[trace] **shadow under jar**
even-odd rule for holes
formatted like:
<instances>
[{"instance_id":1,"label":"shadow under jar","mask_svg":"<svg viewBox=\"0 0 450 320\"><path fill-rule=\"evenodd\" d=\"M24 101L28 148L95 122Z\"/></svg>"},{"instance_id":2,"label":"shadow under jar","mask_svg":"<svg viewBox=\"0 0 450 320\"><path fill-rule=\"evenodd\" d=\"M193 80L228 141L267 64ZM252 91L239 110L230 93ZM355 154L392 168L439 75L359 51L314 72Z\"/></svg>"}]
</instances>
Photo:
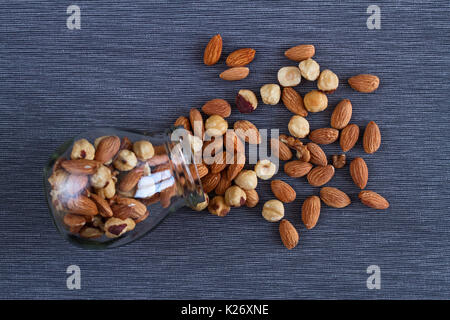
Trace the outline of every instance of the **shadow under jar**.
<instances>
[{"instance_id":1,"label":"shadow under jar","mask_svg":"<svg viewBox=\"0 0 450 320\"><path fill-rule=\"evenodd\" d=\"M163 133L149 133L116 128L99 128L81 134L61 146L52 156L44 170L44 178L45 192L51 215L57 228L65 238L73 244L86 248L99 249L114 248L131 242L138 239L152 230L171 213L185 205L193 207L205 200L199 177L190 148L189 140L185 136L175 135L176 130L169 130Z\"/></svg>"}]
</instances>

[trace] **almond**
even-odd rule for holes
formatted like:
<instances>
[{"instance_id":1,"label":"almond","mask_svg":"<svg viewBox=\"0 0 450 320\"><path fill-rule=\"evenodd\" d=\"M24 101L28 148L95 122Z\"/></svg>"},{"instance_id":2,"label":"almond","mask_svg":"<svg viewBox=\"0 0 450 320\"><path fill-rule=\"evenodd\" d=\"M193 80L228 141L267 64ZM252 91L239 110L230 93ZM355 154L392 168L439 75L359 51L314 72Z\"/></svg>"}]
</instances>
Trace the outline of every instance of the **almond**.
<instances>
[{"instance_id":1,"label":"almond","mask_svg":"<svg viewBox=\"0 0 450 320\"><path fill-rule=\"evenodd\" d=\"M256 52L254 49L250 48L244 48L236 50L229 54L226 60L226 64L231 67L241 67L246 65L253 61Z\"/></svg>"},{"instance_id":2,"label":"almond","mask_svg":"<svg viewBox=\"0 0 450 320\"><path fill-rule=\"evenodd\" d=\"M379 148L381 144L381 134L378 125L373 121L372 121L368 123L364 132L363 139L363 147L366 153L371 154L376 152Z\"/></svg>"},{"instance_id":3,"label":"almond","mask_svg":"<svg viewBox=\"0 0 450 320\"><path fill-rule=\"evenodd\" d=\"M359 127L355 124L349 124L341 131L340 142L341 149L345 152L346 152L352 149L356 143L359 137Z\"/></svg>"},{"instance_id":4,"label":"almond","mask_svg":"<svg viewBox=\"0 0 450 320\"><path fill-rule=\"evenodd\" d=\"M83 195L77 196L79 197L69 199L67 203L67 207L69 212L70 213L89 216L93 216L99 213L96 204L91 200L87 197Z\"/></svg>"},{"instance_id":5,"label":"almond","mask_svg":"<svg viewBox=\"0 0 450 320\"><path fill-rule=\"evenodd\" d=\"M229 81L234 81L243 79L247 77L249 73L249 68L245 67L234 67L226 70L222 72L219 76L221 79Z\"/></svg>"},{"instance_id":6,"label":"almond","mask_svg":"<svg viewBox=\"0 0 450 320\"><path fill-rule=\"evenodd\" d=\"M127 192L133 189L137 184L143 175L143 167L138 167L128 172L121 180L118 187L120 191Z\"/></svg>"},{"instance_id":7,"label":"almond","mask_svg":"<svg viewBox=\"0 0 450 320\"><path fill-rule=\"evenodd\" d=\"M163 208L168 208L171 204L171 198L176 195L177 189L175 184L173 184L173 185L165 189L160 192L160 203Z\"/></svg>"},{"instance_id":8,"label":"almond","mask_svg":"<svg viewBox=\"0 0 450 320\"><path fill-rule=\"evenodd\" d=\"M322 128L312 131L309 135L309 139L318 144L330 144L336 141L337 140L339 135L339 131L333 128Z\"/></svg>"},{"instance_id":9,"label":"almond","mask_svg":"<svg viewBox=\"0 0 450 320\"><path fill-rule=\"evenodd\" d=\"M363 190L366 186L368 181L368 168L363 158L357 157L351 161L349 168L350 172L350 174L356 186Z\"/></svg>"},{"instance_id":10,"label":"almond","mask_svg":"<svg viewBox=\"0 0 450 320\"><path fill-rule=\"evenodd\" d=\"M113 215L113 213L108 201L93 193L90 195L91 201L92 199L97 206L97 207L99 214L104 217L112 217Z\"/></svg>"},{"instance_id":11,"label":"almond","mask_svg":"<svg viewBox=\"0 0 450 320\"><path fill-rule=\"evenodd\" d=\"M230 158L232 157L227 152L223 152L221 153L216 155L214 159L215 159L214 164L213 162L210 166L210 171L213 173L218 173L224 170L231 161Z\"/></svg>"},{"instance_id":12,"label":"almond","mask_svg":"<svg viewBox=\"0 0 450 320\"><path fill-rule=\"evenodd\" d=\"M206 115L218 115L224 118L229 117L231 113L231 107L229 103L223 99L212 99L207 102L203 105L202 110Z\"/></svg>"},{"instance_id":13,"label":"almond","mask_svg":"<svg viewBox=\"0 0 450 320\"><path fill-rule=\"evenodd\" d=\"M303 202L302 209L302 220L304 224L307 229L311 229L316 225L320 215L321 205L319 197L315 196L310 196Z\"/></svg>"},{"instance_id":14,"label":"almond","mask_svg":"<svg viewBox=\"0 0 450 320\"><path fill-rule=\"evenodd\" d=\"M248 207L252 208L256 206L258 204L259 200L259 196L256 190L252 189L254 190L244 190L244 191L246 194L246 201L245 205Z\"/></svg>"},{"instance_id":15,"label":"almond","mask_svg":"<svg viewBox=\"0 0 450 320\"><path fill-rule=\"evenodd\" d=\"M313 186L321 186L325 184L331 180L334 175L335 171L334 167L332 165L329 165L325 166L318 166L314 168L308 173L307 178L308 182Z\"/></svg>"},{"instance_id":16,"label":"almond","mask_svg":"<svg viewBox=\"0 0 450 320\"><path fill-rule=\"evenodd\" d=\"M182 126L185 130L190 131L191 129L190 122L188 118L183 116L178 117L174 123L174 126L177 127Z\"/></svg>"},{"instance_id":17,"label":"almond","mask_svg":"<svg viewBox=\"0 0 450 320\"><path fill-rule=\"evenodd\" d=\"M323 187L320 191L320 197L322 201L326 204L331 207L338 208L343 208L349 205L350 205L351 201L347 194L340 190L336 188L332 187Z\"/></svg>"},{"instance_id":18,"label":"almond","mask_svg":"<svg viewBox=\"0 0 450 320\"><path fill-rule=\"evenodd\" d=\"M205 65L209 65L208 66L216 64L219 60L221 55L222 49L222 39L219 33L211 38L205 49L203 61L204 61Z\"/></svg>"},{"instance_id":19,"label":"almond","mask_svg":"<svg viewBox=\"0 0 450 320\"><path fill-rule=\"evenodd\" d=\"M285 55L288 59L299 62L310 58L314 56L315 52L315 48L314 45L299 45L294 47L293 47L285 51Z\"/></svg>"},{"instance_id":20,"label":"almond","mask_svg":"<svg viewBox=\"0 0 450 320\"><path fill-rule=\"evenodd\" d=\"M244 154L236 154L234 163L229 165L227 171L227 176L228 180L234 180L240 172L241 172L245 165L245 159L246 159Z\"/></svg>"},{"instance_id":21,"label":"almond","mask_svg":"<svg viewBox=\"0 0 450 320\"><path fill-rule=\"evenodd\" d=\"M261 142L261 138L258 130L254 124L247 120L239 120L234 123L234 129L237 136L246 142L250 144L260 144Z\"/></svg>"},{"instance_id":22,"label":"almond","mask_svg":"<svg viewBox=\"0 0 450 320\"><path fill-rule=\"evenodd\" d=\"M96 149L95 157L94 159L102 163L106 163L110 161L116 154L119 150L121 145L121 143L120 139L116 136L109 136L104 138L99 142L99 143Z\"/></svg>"},{"instance_id":23,"label":"almond","mask_svg":"<svg viewBox=\"0 0 450 320\"><path fill-rule=\"evenodd\" d=\"M294 161L287 162L284 166L284 170L285 172L288 176L297 178L298 177L302 177L309 173L312 168L312 164L310 163L299 160L292 160Z\"/></svg>"},{"instance_id":24,"label":"almond","mask_svg":"<svg viewBox=\"0 0 450 320\"><path fill-rule=\"evenodd\" d=\"M293 113L299 115L303 117L305 117L309 114L305 108L303 103L303 99L297 91L291 87L285 87L282 92L282 100L287 109Z\"/></svg>"},{"instance_id":25,"label":"almond","mask_svg":"<svg viewBox=\"0 0 450 320\"><path fill-rule=\"evenodd\" d=\"M378 77L374 75L368 74L362 74L351 77L348 81L349 85L355 90L360 92L369 93L375 91L378 87L380 82Z\"/></svg>"},{"instance_id":26,"label":"almond","mask_svg":"<svg viewBox=\"0 0 450 320\"><path fill-rule=\"evenodd\" d=\"M221 174L219 173L211 173L211 172L201 179L201 183L204 191L206 193L208 193L214 190L218 184L220 180Z\"/></svg>"},{"instance_id":27,"label":"almond","mask_svg":"<svg viewBox=\"0 0 450 320\"><path fill-rule=\"evenodd\" d=\"M207 175L209 173L209 169L208 168L205 164L201 163L197 163L199 164L190 164L189 166L191 174L194 179L200 178L200 179ZM196 167L198 175L195 172L195 167Z\"/></svg>"},{"instance_id":28,"label":"almond","mask_svg":"<svg viewBox=\"0 0 450 320\"><path fill-rule=\"evenodd\" d=\"M328 164L327 157L325 153L320 146L315 143L311 142L307 144L307 149L309 150L310 154L310 162L316 165L321 166L325 166Z\"/></svg>"},{"instance_id":29,"label":"almond","mask_svg":"<svg viewBox=\"0 0 450 320\"><path fill-rule=\"evenodd\" d=\"M140 218L146 214L147 208L143 203L138 200L129 198L122 198L118 197L115 204L112 205L111 208L113 212L113 216L123 220L129 218L136 220Z\"/></svg>"},{"instance_id":30,"label":"almond","mask_svg":"<svg viewBox=\"0 0 450 320\"><path fill-rule=\"evenodd\" d=\"M291 159L293 155L289 147L281 141L278 139L272 138L271 141L271 152L274 156L279 158L279 159L284 161L289 160Z\"/></svg>"},{"instance_id":31,"label":"almond","mask_svg":"<svg viewBox=\"0 0 450 320\"><path fill-rule=\"evenodd\" d=\"M339 102L337 106L335 108L331 116L331 127L335 128L336 129L342 129L346 127L350 120L352 115L352 105L349 99L343 99L343 100Z\"/></svg>"},{"instance_id":32,"label":"almond","mask_svg":"<svg viewBox=\"0 0 450 320\"><path fill-rule=\"evenodd\" d=\"M189 116L191 127L193 131L194 135L202 139L203 141L204 131L204 127L203 118L199 110L198 109L192 108L190 111Z\"/></svg>"},{"instance_id":33,"label":"almond","mask_svg":"<svg viewBox=\"0 0 450 320\"><path fill-rule=\"evenodd\" d=\"M74 214L67 213L69 214L65 214L63 220L66 225L72 228L80 227L80 228L85 225L86 221L86 220L83 216Z\"/></svg>"},{"instance_id":34,"label":"almond","mask_svg":"<svg viewBox=\"0 0 450 320\"><path fill-rule=\"evenodd\" d=\"M293 202L296 198L296 193L294 189L287 183L280 180L272 180L271 183L271 189L277 199L285 203Z\"/></svg>"},{"instance_id":35,"label":"almond","mask_svg":"<svg viewBox=\"0 0 450 320\"><path fill-rule=\"evenodd\" d=\"M226 171L223 171L219 174L221 174L220 180L215 189L215 191L214 189L216 195L224 195L226 190L231 186L231 180L228 179Z\"/></svg>"},{"instance_id":36,"label":"almond","mask_svg":"<svg viewBox=\"0 0 450 320\"><path fill-rule=\"evenodd\" d=\"M367 206L376 209L387 209L389 206L389 202L383 197L379 194L373 191L365 190L364 190L359 193L359 197L362 203Z\"/></svg>"},{"instance_id":37,"label":"almond","mask_svg":"<svg viewBox=\"0 0 450 320\"><path fill-rule=\"evenodd\" d=\"M97 161L91 160L82 159L79 159L75 160L65 160L60 163L62 167L63 168L70 173L76 175L87 175L94 174L97 170L101 163Z\"/></svg>"},{"instance_id":38,"label":"almond","mask_svg":"<svg viewBox=\"0 0 450 320\"><path fill-rule=\"evenodd\" d=\"M283 219L280 223L279 227L279 231L281 239L283 243L287 249L292 249L297 246L299 240L299 236L297 231L293 225L287 220Z\"/></svg>"},{"instance_id":39,"label":"almond","mask_svg":"<svg viewBox=\"0 0 450 320\"><path fill-rule=\"evenodd\" d=\"M224 137L224 142L226 149L227 150L236 152L240 154L245 152L245 147L242 141L236 134L233 130L227 130L227 131Z\"/></svg>"}]
</instances>

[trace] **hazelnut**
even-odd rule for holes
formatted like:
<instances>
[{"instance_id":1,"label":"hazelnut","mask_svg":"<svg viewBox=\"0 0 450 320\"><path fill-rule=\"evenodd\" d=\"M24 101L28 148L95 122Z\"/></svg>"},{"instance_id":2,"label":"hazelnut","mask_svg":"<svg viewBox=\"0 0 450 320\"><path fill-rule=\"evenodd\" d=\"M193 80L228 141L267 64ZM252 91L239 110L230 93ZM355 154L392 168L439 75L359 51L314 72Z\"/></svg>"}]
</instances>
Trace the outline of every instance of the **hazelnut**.
<instances>
[{"instance_id":1,"label":"hazelnut","mask_svg":"<svg viewBox=\"0 0 450 320\"><path fill-rule=\"evenodd\" d=\"M202 139L200 137L192 135L189 135L188 137L191 149L193 153L196 153L202 151L203 143Z\"/></svg>"},{"instance_id":2,"label":"hazelnut","mask_svg":"<svg viewBox=\"0 0 450 320\"><path fill-rule=\"evenodd\" d=\"M99 189L104 188L108 182L111 178L111 173L110 169L103 165L102 164L92 176L90 176L90 182L91 184L94 188Z\"/></svg>"},{"instance_id":3,"label":"hazelnut","mask_svg":"<svg viewBox=\"0 0 450 320\"><path fill-rule=\"evenodd\" d=\"M263 180L267 180L271 178L276 174L277 170L277 166L269 160L265 159L263 160L259 160L255 166L254 170L256 174L259 178Z\"/></svg>"},{"instance_id":4,"label":"hazelnut","mask_svg":"<svg viewBox=\"0 0 450 320\"><path fill-rule=\"evenodd\" d=\"M291 135L298 138L302 138L306 137L309 133L310 129L309 126L309 122L303 117L298 115L294 115L290 120L288 125L288 129Z\"/></svg>"},{"instance_id":5,"label":"hazelnut","mask_svg":"<svg viewBox=\"0 0 450 320\"><path fill-rule=\"evenodd\" d=\"M71 159L75 160L78 159L82 159L93 160L95 156L95 150L94 146L87 140L85 139L81 139L74 142L71 154Z\"/></svg>"},{"instance_id":6,"label":"hazelnut","mask_svg":"<svg viewBox=\"0 0 450 320\"><path fill-rule=\"evenodd\" d=\"M282 67L278 72L278 80L281 85L285 87L289 87L296 86L300 83L301 79L301 75L300 71L298 67L288 66L290 67Z\"/></svg>"},{"instance_id":7,"label":"hazelnut","mask_svg":"<svg viewBox=\"0 0 450 320\"><path fill-rule=\"evenodd\" d=\"M241 113L250 113L254 111L257 108L258 102L256 95L250 90L245 89L241 89L238 93L237 97L236 98L236 105L238 109Z\"/></svg>"},{"instance_id":8,"label":"hazelnut","mask_svg":"<svg viewBox=\"0 0 450 320\"><path fill-rule=\"evenodd\" d=\"M299 63L299 67L302 77L310 81L315 81L319 77L320 71L320 67L318 63L314 60L310 58L311 59L304 60Z\"/></svg>"},{"instance_id":9,"label":"hazelnut","mask_svg":"<svg viewBox=\"0 0 450 320\"><path fill-rule=\"evenodd\" d=\"M195 204L197 205L190 207L194 210L197 211L201 211L208 207L209 203L209 198L208 194L204 193L205 199L206 200L200 203Z\"/></svg>"},{"instance_id":10,"label":"hazelnut","mask_svg":"<svg viewBox=\"0 0 450 320\"><path fill-rule=\"evenodd\" d=\"M152 143L149 143L151 142L144 140L140 140L142 141L138 141L133 144L133 150L138 159L144 161L149 159L153 157L154 153L154 149Z\"/></svg>"},{"instance_id":11,"label":"hazelnut","mask_svg":"<svg viewBox=\"0 0 450 320\"><path fill-rule=\"evenodd\" d=\"M112 217L106 221L106 222L104 226L105 234L108 238L116 238L122 235L127 231L128 225L127 221L118 218Z\"/></svg>"},{"instance_id":12,"label":"hazelnut","mask_svg":"<svg viewBox=\"0 0 450 320\"><path fill-rule=\"evenodd\" d=\"M106 198L109 199L113 198L116 192L115 183L112 178L107 183L105 187L101 189L96 189L96 191L97 195L104 199Z\"/></svg>"},{"instance_id":13,"label":"hazelnut","mask_svg":"<svg viewBox=\"0 0 450 320\"><path fill-rule=\"evenodd\" d=\"M257 186L257 176L255 171L251 170L242 170L235 179L234 182L241 188L245 190L251 190L256 188Z\"/></svg>"},{"instance_id":14,"label":"hazelnut","mask_svg":"<svg viewBox=\"0 0 450 320\"><path fill-rule=\"evenodd\" d=\"M81 237L90 239L102 237L103 233L100 229L92 227L88 227L84 226L80 231L80 235Z\"/></svg>"},{"instance_id":15,"label":"hazelnut","mask_svg":"<svg viewBox=\"0 0 450 320\"><path fill-rule=\"evenodd\" d=\"M276 222L280 220L284 217L284 206L282 202L278 200L268 200L264 205L262 211L262 215L267 221L272 222Z\"/></svg>"},{"instance_id":16,"label":"hazelnut","mask_svg":"<svg viewBox=\"0 0 450 320\"><path fill-rule=\"evenodd\" d=\"M223 196L215 196L210 202L208 206L208 209L210 213L222 217L227 215L230 210L230 206L227 205Z\"/></svg>"},{"instance_id":17,"label":"hazelnut","mask_svg":"<svg viewBox=\"0 0 450 320\"><path fill-rule=\"evenodd\" d=\"M136 167L137 163L137 159L135 154L131 151L125 149L120 151L117 156L113 163L115 167L116 168L121 171L128 171Z\"/></svg>"},{"instance_id":18,"label":"hazelnut","mask_svg":"<svg viewBox=\"0 0 450 320\"><path fill-rule=\"evenodd\" d=\"M226 132L228 128L228 123L225 119L218 115L212 115L206 120L205 125L206 134L211 137L214 136L223 136Z\"/></svg>"},{"instance_id":19,"label":"hazelnut","mask_svg":"<svg viewBox=\"0 0 450 320\"><path fill-rule=\"evenodd\" d=\"M263 85L260 89L260 92L263 103L271 105L275 105L279 103L281 92L280 86L277 84L265 84L267 85Z\"/></svg>"},{"instance_id":20,"label":"hazelnut","mask_svg":"<svg viewBox=\"0 0 450 320\"><path fill-rule=\"evenodd\" d=\"M244 190L243 190L238 186L232 186L226 190L225 195L225 203L231 207L239 207L245 205L246 201L246 194Z\"/></svg>"},{"instance_id":21,"label":"hazelnut","mask_svg":"<svg viewBox=\"0 0 450 320\"><path fill-rule=\"evenodd\" d=\"M323 92L316 90L312 90L305 95L303 100L305 108L310 112L318 112L322 111L326 109L328 104L328 100L327 96Z\"/></svg>"},{"instance_id":22,"label":"hazelnut","mask_svg":"<svg viewBox=\"0 0 450 320\"><path fill-rule=\"evenodd\" d=\"M336 90L339 84L339 80L336 74L330 70L326 69L321 72L317 83L319 90L326 92L331 93L335 90Z\"/></svg>"}]
</instances>

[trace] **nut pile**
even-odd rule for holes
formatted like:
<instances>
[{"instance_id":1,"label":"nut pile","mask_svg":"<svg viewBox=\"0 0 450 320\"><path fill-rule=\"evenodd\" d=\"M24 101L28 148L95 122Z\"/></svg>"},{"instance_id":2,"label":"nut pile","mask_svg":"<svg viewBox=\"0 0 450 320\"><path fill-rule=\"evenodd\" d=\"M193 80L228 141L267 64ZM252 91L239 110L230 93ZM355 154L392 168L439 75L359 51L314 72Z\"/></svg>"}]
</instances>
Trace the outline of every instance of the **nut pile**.
<instances>
[{"instance_id":1,"label":"nut pile","mask_svg":"<svg viewBox=\"0 0 450 320\"><path fill-rule=\"evenodd\" d=\"M268 105L277 105L281 100L287 109L294 114L287 125L290 136L280 135L279 139L271 139L272 154L277 154L280 160L285 161L284 170L288 176L298 178L305 177L310 185L321 188L318 196L313 194L305 199L302 207L301 218L306 228L311 229L317 224L320 214L322 202L333 208L343 208L350 205L351 201L347 194L337 188L323 186L333 179L336 169L342 169L346 164L346 154L332 155L332 164L328 164L328 157L319 145L331 144L338 141L343 152L349 152L355 145L359 138L360 130L356 124L350 123L352 118L352 105L350 100L344 99L338 103L332 114L329 127L311 130L307 117L309 113L318 113L328 108L328 95L333 94L339 87L339 78L332 70L326 69L321 71L319 63L314 60L315 50L314 45L298 45L285 51L285 57L299 63L298 66L287 66L280 68L277 75L278 83L264 84L260 90L261 102ZM244 165L221 166L220 170L201 164L205 174L202 180L206 192L215 191L216 196L209 202L208 210L215 215L224 216L229 212L231 207L245 206L254 207L258 203L259 197L255 189L258 181L256 177L266 180L271 179L276 173L276 167L268 160L260 160L253 170L244 170ZM294 248L298 243L299 238L297 230L288 220L284 219L284 203L295 201L297 194L289 184L280 180L271 180L271 189L276 199L267 201L262 207L262 216L267 220L273 222L280 221L279 229L281 240L288 249ZM374 191L364 190L368 181L368 168L364 160L359 157L351 160L349 167L350 174L356 186L360 189L359 198L364 205L376 209L387 209L390 202ZM245 48L234 51L225 61L230 68L219 75L223 80L237 80L244 79L250 71L245 66L254 59L255 49ZM363 136L363 148L366 153L371 154L377 151L381 144L381 134L377 124L372 120L366 126ZM379 85L379 77L368 74L361 74L348 79L349 85L356 91L367 93L375 91ZM243 114L250 113L258 107L257 95L248 89L238 91L236 99L236 107ZM213 65L219 61L222 50L222 38L217 34L209 42L204 52L204 64ZM223 99L214 99L204 104L202 111L208 115L228 116L231 111L230 105ZM302 96L293 88L301 83L302 77L308 81L317 81L317 90L313 90ZM240 120L233 126L247 128L255 126L247 120ZM310 142L304 144L299 138L309 138ZM246 137L238 143L250 142ZM258 143L258 138L254 137L253 143ZM292 161L294 154L297 159ZM181 123L179 118L176 123Z\"/></svg>"},{"instance_id":2,"label":"nut pile","mask_svg":"<svg viewBox=\"0 0 450 320\"><path fill-rule=\"evenodd\" d=\"M172 170L169 166L169 158L166 153L164 146L153 146L151 142L144 140L132 142L126 137L120 138L116 136L103 136L97 138L93 144L84 138L74 142L70 155L70 159L61 158L57 160L53 168L53 172L48 180L52 189L50 193L53 205L57 211L63 215L62 221L72 234L78 234L83 238L95 239L105 236L109 238L116 238L134 229L137 224L145 220L150 215L146 206L160 201L162 207L169 207L171 197L176 194L176 185L172 183L163 188L165 180L161 180L161 184L149 175L168 170ZM152 196L143 197L150 187L153 191ZM161 176L172 176L171 172ZM152 180L149 187L149 178Z\"/></svg>"}]
</instances>

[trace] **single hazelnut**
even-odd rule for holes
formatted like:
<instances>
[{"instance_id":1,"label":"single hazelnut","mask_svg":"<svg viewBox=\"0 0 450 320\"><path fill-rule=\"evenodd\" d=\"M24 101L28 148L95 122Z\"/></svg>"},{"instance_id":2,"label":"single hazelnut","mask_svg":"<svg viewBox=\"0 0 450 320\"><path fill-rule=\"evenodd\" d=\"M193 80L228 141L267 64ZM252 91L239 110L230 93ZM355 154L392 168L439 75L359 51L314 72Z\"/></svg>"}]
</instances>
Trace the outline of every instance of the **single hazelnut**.
<instances>
[{"instance_id":1,"label":"single hazelnut","mask_svg":"<svg viewBox=\"0 0 450 320\"><path fill-rule=\"evenodd\" d=\"M212 115L206 120L205 125L206 134L211 137L214 136L223 136L226 132L228 128L228 122L222 117L218 115Z\"/></svg>"},{"instance_id":2,"label":"single hazelnut","mask_svg":"<svg viewBox=\"0 0 450 320\"><path fill-rule=\"evenodd\" d=\"M111 178L107 183L105 187L100 189L96 189L96 194L102 198L105 199L109 199L113 198L116 193L115 183L113 179Z\"/></svg>"},{"instance_id":3,"label":"single hazelnut","mask_svg":"<svg viewBox=\"0 0 450 320\"><path fill-rule=\"evenodd\" d=\"M301 79L301 75L300 71L298 67L290 66L288 67L282 67L278 72L278 80L281 85L285 87L289 87L296 86L300 83Z\"/></svg>"},{"instance_id":4,"label":"single hazelnut","mask_svg":"<svg viewBox=\"0 0 450 320\"><path fill-rule=\"evenodd\" d=\"M263 159L265 160L259 160L255 166L254 170L256 174L259 178L263 180L267 180L271 178L276 174L277 170L277 166L269 160L267 159Z\"/></svg>"},{"instance_id":5,"label":"single hazelnut","mask_svg":"<svg viewBox=\"0 0 450 320\"><path fill-rule=\"evenodd\" d=\"M198 203L194 206L190 207L194 210L197 211L201 211L207 208L209 204L209 198L208 194L205 193L204 195L205 197L205 201Z\"/></svg>"},{"instance_id":6,"label":"single hazelnut","mask_svg":"<svg viewBox=\"0 0 450 320\"><path fill-rule=\"evenodd\" d=\"M99 238L103 235L103 233L100 229L92 227L88 227L86 226L79 231L81 237L84 238L90 239Z\"/></svg>"},{"instance_id":7,"label":"single hazelnut","mask_svg":"<svg viewBox=\"0 0 450 320\"><path fill-rule=\"evenodd\" d=\"M154 153L154 149L152 143L149 143L151 142L144 140L140 140L142 141L138 141L133 144L133 150L138 159L144 161L149 159L153 157Z\"/></svg>"},{"instance_id":8,"label":"single hazelnut","mask_svg":"<svg viewBox=\"0 0 450 320\"><path fill-rule=\"evenodd\" d=\"M250 90L245 89L240 89L236 98L236 105L238 109L241 113L250 113L254 111L257 108L258 102L256 95Z\"/></svg>"},{"instance_id":9,"label":"single hazelnut","mask_svg":"<svg viewBox=\"0 0 450 320\"><path fill-rule=\"evenodd\" d=\"M101 165L94 174L90 176L90 182L93 187L98 189L103 188L105 187L108 182L111 178L111 173L110 169L103 165Z\"/></svg>"},{"instance_id":10,"label":"single hazelnut","mask_svg":"<svg viewBox=\"0 0 450 320\"><path fill-rule=\"evenodd\" d=\"M263 103L271 105L275 105L279 103L281 92L280 86L277 84L265 84L267 85L263 85L260 89L260 92Z\"/></svg>"},{"instance_id":11,"label":"single hazelnut","mask_svg":"<svg viewBox=\"0 0 450 320\"><path fill-rule=\"evenodd\" d=\"M230 206L227 205L223 196L215 196L210 202L208 206L208 209L210 213L222 217L227 215L230 210Z\"/></svg>"},{"instance_id":12,"label":"single hazelnut","mask_svg":"<svg viewBox=\"0 0 450 320\"><path fill-rule=\"evenodd\" d=\"M331 93L335 90L336 90L339 84L339 80L336 74L330 70L326 69L321 72L317 83L318 89L325 92L330 93Z\"/></svg>"},{"instance_id":13,"label":"single hazelnut","mask_svg":"<svg viewBox=\"0 0 450 320\"><path fill-rule=\"evenodd\" d=\"M272 222L276 222L281 220L284 216L284 206L282 202L278 200L268 200L264 205L262 211L262 215L267 221Z\"/></svg>"},{"instance_id":14,"label":"single hazelnut","mask_svg":"<svg viewBox=\"0 0 450 320\"><path fill-rule=\"evenodd\" d=\"M299 67L302 77L303 77L307 80L311 81L315 81L319 77L320 71L320 67L318 63L314 60L310 58L311 59L304 60L299 63Z\"/></svg>"},{"instance_id":15,"label":"single hazelnut","mask_svg":"<svg viewBox=\"0 0 450 320\"><path fill-rule=\"evenodd\" d=\"M126 232L128 228L128 224L127 221L118 218L112 217L108 219L104 225L105 235L109 238L116 238L122 235Z\"/></svg>"},{"instance_id":16,"label":"single hazelnut","mask_svg":"<svg viewBox=\"0 0 450 320\"><path fill-rule=\"evenodd\" d=\"M238 186L232 186L226 190L225 195L225 203L231 207L239 207L245 205L246 201L246 194L244 190L243 190Z\"/></svg>"},{"instance_id":17,"label":"single hazelnut","mask_svg":"<svg viewBox=\"0 0 450 320\"><path fill-rule=\"evenodd\" d=\"M312 90L305 95L303 100L305 108L310 112L318 112L322 111L326 109L328 105L328 100L327 96L323 92L316 90Z\"/></svg>"},{"instance_id":18,"label":"single hazelnut","mask_svg":"<svg viewBox=\"0 0 450 320\"><path fill-rule=\"evenodd\" d=\"M136 156L133 151L127 150L121 150L118 154L116 159L115 159L113 163L115 167L116 168L121 171L128 171L136 167L138 161L137 160Z\"/></svg>"},{"instance_id":19,"label":"single hazelnut","mask_svg":"<svg viewBox=\"0 0 450 320\"><path fill-rule=\"evenodd\" d=\"M235 179L234 182L241 188L245 190L251 190L256 188L257 186L257 176L255 171L251 170L242 170Z\"/></svg>"},{"instance_id":20,"label":"single hazelnut","mask_svg":"<svg viewBox=\"0 0 450 320\"><path fill-rule=\"evenodd\" d=\"M298 138L302 138L306 137L309 133L310 129L309 126L309 122L303 117L298 115L294 115L290 120L288 125L288 129L291 135Z\"/></svg>"},{"instance_id":21,"label":"single hazelnut","mask_svg":"<svg viewBox=\"0 0 450 320\"><path fill-rule=\"evenodd\" d=\"M74 142L71 154L71 159L75 160L78 159L82 159L93 160L95 156L95 150L94 146L87 140L85 139L81 139Z\"/></svg>"}]
</instances>

